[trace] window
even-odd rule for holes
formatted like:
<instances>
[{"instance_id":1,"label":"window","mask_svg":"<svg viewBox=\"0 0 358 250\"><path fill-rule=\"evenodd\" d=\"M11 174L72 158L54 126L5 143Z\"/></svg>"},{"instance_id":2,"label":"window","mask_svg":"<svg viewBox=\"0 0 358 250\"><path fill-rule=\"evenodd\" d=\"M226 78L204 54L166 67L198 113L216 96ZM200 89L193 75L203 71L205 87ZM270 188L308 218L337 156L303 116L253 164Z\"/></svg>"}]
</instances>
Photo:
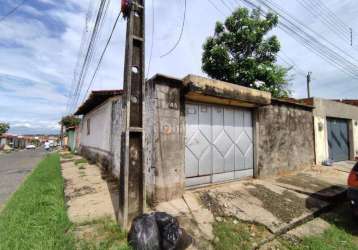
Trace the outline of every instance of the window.
<instances>
[{"instance_id":1,"label":"window","mask_svg":"<svg viewBox=\"0 0 358 250\"><path fill-rule=\"evenodd\" d=\"M90 119L87 119L87 135L90 135Z\"/></svg>"}]
</instances>

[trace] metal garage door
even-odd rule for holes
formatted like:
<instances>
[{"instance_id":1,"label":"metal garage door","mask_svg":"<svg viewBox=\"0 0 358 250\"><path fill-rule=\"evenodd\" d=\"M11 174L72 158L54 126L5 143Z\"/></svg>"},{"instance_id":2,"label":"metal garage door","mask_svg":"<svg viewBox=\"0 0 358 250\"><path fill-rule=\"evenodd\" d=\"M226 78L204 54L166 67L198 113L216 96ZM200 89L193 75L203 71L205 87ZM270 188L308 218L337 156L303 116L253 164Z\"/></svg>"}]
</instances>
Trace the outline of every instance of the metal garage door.
<instances>
[{"instance_id":1,"label":"metal garage door","mask_svg":"<svg viewBox=\"0 0 358 250\"><path fill-rule=\"evenodd\" d=\"M331 118L327 118L328 143L329 147L329 156L331 160L336 161L340 161L349 160L349 146L348 125L348 121L346 120Z\"/></svg>"},{"instance_id":2,"label":"metal garage door","mask_svg":"<svg viewBox=\"0 0 358 250\"><path fill-rule=\"evenodd\" d=\"M244 109L233 108L224 106L188 103L186 106L186 121L185 160L186 182L187 186L203 184L208 183L225 181L253 175L253 138L252 115L251 111Z\"/></svg>"}]
</instances>

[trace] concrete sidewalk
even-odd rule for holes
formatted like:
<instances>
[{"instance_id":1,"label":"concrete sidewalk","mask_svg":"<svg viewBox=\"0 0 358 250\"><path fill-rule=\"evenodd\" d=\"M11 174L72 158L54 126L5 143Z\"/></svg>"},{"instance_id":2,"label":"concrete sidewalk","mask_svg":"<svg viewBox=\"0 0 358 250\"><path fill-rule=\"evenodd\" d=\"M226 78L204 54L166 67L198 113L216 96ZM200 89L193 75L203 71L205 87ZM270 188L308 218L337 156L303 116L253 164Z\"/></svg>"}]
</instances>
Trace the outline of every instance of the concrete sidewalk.
<instances>
[{"instance_id":1,"label":"concrete sidewalk","mask_svg":"<svg viewBox=\"0 0 358 250\"><path fill-rule=\"evenodd\" d=\"M326 167L320 166L287 176L282 176L277 178L258 180L239 181L187 191L182 199L175 200L170 202L160 203L156 208L157 211L165 211L177 217L185 229L197 239L195 247L199 249L210 247L210 243L214 238L212 226L215 221L220 221L226 217L237 218L238 221L243 221L263 225L274 235L278 235L284 233L313 218L318 214L331 206L341 197L345 195L348 170L353 164L348 163L344 164L337 164L332 167ZM341 171L343 166L346 171Z\"/></svg>"}]
</instances>

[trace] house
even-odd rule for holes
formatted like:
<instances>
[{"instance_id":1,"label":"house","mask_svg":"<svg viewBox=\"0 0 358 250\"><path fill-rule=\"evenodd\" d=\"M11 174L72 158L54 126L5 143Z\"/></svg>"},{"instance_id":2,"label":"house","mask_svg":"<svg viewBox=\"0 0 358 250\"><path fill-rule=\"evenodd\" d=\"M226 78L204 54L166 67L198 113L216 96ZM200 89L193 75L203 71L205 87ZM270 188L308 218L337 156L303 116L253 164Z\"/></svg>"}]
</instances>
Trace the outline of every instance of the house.
<instances>
[{"instance_id":1,"label":"house","mask_svg":"<svg viewBox=\"0 0 358 250\"><path fill-rule=\"evenodd\" d=\"M186 188L249 178L265 177L285 173L313 165L315 161L315 151L313 117L313 106L290 100L283 100L272 98L270 93L193 75L188 75L184 80L158 74L146 82L145 90L143 119L144 129L144 167L143 172L148 200L155 202L170 200L181 197ZM74 115L83 115L80 131L80 152L94 161L99 161L104 168L108 169L118 178L120 171L121 147L121 135L123 131L122 90L94 91ZM133 184L140 186L140 182Z\"/></svg>"},{"instance_id":2,"label":"house","mask_svg":"<svg viewBox=\"0 0 358 250\"><path fill-rule=\"evenodd\" d=\"M316 164L321 164L325 161L329 160L336 161L354 160L358 158L358 106L354 105L358 103L353 100L344 101L328 100L317 98L302 99L302 101L307 104L313 105L315 107L313 111L315 132L315 144Z\"/></svg>"},{"instance_id":3,"label":"house","mask_svg":"<svg viewBox=\"0 0 358 250\"><path fill-rule=\"evenodd\" d=\"M92 162L97 162L105 169L112 173L115 177L119 178L120 160L120 138L122 123L120 119L122 119L121 96L123 92L120 90L105 90L103 91L93 91L88 98L78 109L75 114L83 116L80 124L78 128L78 138L77 136L78 151Z\"/></svg>"}]
</instances>

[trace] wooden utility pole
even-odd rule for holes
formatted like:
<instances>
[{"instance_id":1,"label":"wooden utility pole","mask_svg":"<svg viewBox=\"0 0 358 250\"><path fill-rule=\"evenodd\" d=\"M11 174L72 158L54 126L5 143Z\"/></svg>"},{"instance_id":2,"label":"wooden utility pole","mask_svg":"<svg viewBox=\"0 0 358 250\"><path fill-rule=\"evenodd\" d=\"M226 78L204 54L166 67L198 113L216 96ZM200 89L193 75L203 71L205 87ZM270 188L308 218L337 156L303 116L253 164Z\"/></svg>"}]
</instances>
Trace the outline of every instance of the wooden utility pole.
<instances>
[{"instance_id":1,"label":"wooden utility pole","mask_svg":"<svg viewBox=\"0 0 358 250\"><path fill-rule=\"evenodd\" d=\"M311 97L310 90L311 76L312 72L308 72L307 77L307 97L310 98Z\"/></svg>"},{"instance_id":2,"label":"wooden utility pole","mask_svg":"<svg viewBox=\"0 0 358 250\"><path fill-rule=\"evenodd\" d=\"M124 83L123 108L125 117L125 129L121 137L121 147L122 151L121 158L120 183L119 212L118 218L120 223L124 229L128 229L133 218L144 212L145 204L145 179L143 149L143 103L143 96L145 80L144 78L145 64L145 0L122 0L122 11L125 18L127 18L127 27L124 74Z\"/></svg>"}]
</instances>

